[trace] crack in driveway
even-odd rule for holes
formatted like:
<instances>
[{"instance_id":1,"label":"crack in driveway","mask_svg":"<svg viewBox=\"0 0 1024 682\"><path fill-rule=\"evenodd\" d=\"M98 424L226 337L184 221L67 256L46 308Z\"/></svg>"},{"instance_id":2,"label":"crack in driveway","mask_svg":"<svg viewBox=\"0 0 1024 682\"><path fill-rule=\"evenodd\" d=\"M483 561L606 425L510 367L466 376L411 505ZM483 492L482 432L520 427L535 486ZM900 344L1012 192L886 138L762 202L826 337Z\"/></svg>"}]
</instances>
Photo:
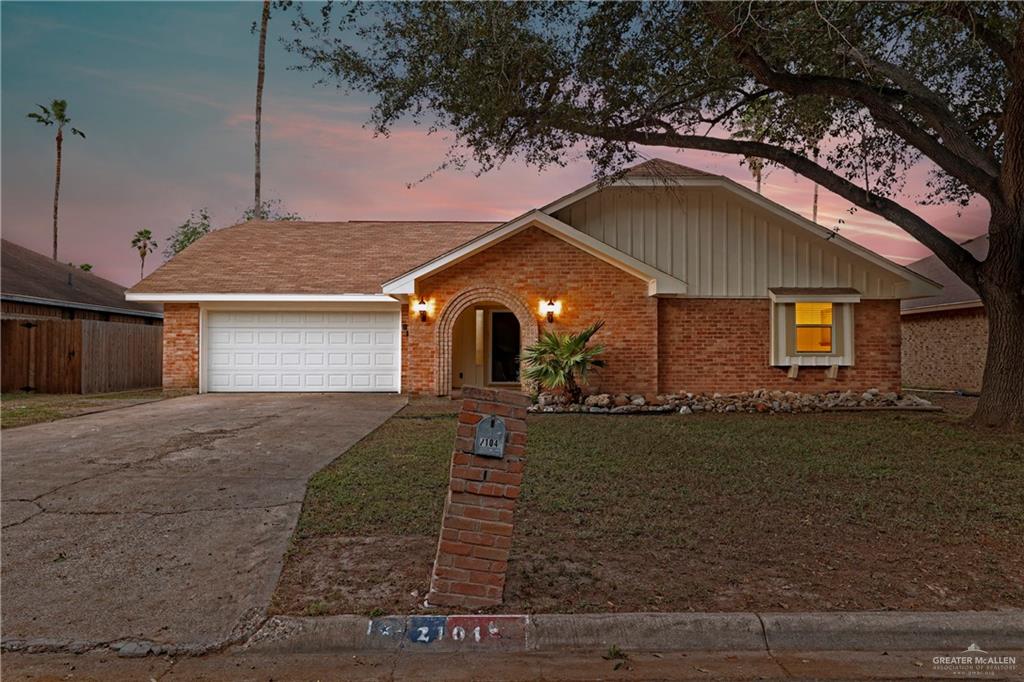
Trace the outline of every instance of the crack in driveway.
<instances>
[{"instance_id":1,"label":"crack in driveway","mask_svg":"<svg viewBox=\"0 0 1024 682\"><path fill-rule=\"evenodd\" d=\"M383 395L325 394L267 396L255 394L179 398L22 430L4 441L4 485L19 520L4 528L2 617L5 650L34 645L79 650L90 643L113 649L127 642L155 642L162 648L194 653L226 646L250 635L265 616L301 506L308 477L347 450L404 405L404 398Z\"/></svg>"}]
</instances>

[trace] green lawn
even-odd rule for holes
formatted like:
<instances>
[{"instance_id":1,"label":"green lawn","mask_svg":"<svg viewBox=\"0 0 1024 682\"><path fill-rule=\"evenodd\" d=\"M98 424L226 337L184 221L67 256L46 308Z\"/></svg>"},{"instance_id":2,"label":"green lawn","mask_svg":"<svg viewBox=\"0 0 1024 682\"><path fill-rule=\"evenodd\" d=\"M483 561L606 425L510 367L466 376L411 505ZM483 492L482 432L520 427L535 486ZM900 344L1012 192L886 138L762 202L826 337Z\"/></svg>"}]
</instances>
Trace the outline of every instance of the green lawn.
<instances>
[{"instance_id":1,"label":"green lawn","mask_svg":"<svg viewBox=\"0 0 1024 682\"><path fill-rule=\"evenodd\" d=\"M5 393L0 396L0 428L9 428L57 420L78 415L161 399L165 397L161 388L152 388L108 393L84 395L66 394Z\"/></svg>"},{"instance_id":2,"label":"green lawn","mask_svg":"<svg viewBox=\"0 0 1024 682\"><path fill-rule=\"evenodd\" d=\"M974 431L952 416L900 413L844 414L797 415L605 416L565 415L532 417L529 424L529 452L506 593L505 611L880 609L962 609L1024 606L1020 585L1024 575L1024 438ZM417 408L415 403L313 478L275 603L278 612L410 611L427 587L444 495L455 424L453 416Z\"/></svg>"}]
</instances>

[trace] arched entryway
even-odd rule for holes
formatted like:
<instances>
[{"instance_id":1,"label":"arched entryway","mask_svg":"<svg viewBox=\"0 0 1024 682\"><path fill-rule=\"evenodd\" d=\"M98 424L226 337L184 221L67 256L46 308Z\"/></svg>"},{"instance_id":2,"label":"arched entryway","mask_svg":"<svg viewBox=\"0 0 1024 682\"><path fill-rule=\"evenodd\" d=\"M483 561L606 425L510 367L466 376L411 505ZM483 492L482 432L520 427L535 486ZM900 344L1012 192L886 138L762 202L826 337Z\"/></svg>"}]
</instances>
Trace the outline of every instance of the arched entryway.
<instances>
[{"instance_id":1,"label":"arched entryway","mask_svg":"<svg viewBox=\"0 0 1024 682\"><path fill-rule=\"evenodd\" d=\"M446 304L440 314L436 328L437 368L435 377L437 395L448 395L452 392L453 358L457 345L455 335L457 327L471 323L464 315L468 314L476 318L482 313L483 327L492 330L498 329L500 333L507 334L512 327L511 320L501 317L501 313L511 313L519 326L519 351L536 342L538 337L538 322L526 304L515 295L498 288L480 287L464 290L457 294ZM506 345L505 349L485 347L483 351L488 355L483 360L482 383L488 383L496 371L499 378L512 375L506 355L510 352ZM495 340L493 334L487 336L489 343ZM477 326L474 318L472 325Z\"/></svg>"}]
</instances>

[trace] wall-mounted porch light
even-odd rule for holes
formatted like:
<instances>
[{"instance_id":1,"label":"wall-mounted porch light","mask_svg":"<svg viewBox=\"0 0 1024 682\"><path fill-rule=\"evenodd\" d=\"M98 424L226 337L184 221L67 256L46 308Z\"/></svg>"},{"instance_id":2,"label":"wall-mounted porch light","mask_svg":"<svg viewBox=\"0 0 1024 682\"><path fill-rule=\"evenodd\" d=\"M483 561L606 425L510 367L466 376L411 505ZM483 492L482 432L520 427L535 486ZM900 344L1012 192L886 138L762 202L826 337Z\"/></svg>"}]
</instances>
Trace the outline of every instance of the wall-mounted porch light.
<instances>
[{"instance_id":1,"label":"wall-mounted porch light","mask_svg":"<svg viewBox=\"0 0 1024 682\"><path fill-rule=\"evenodd\" d=\"M555 315L559 307L554 299L549 299L544 303L542 303L542 312L546 315L546 319L549 324L554 322Z\"/></svg>"},{"instance_id":2,"label":"wall-mounted porch light","mask_svg":"<svg viewBox=\"0 0 1024 682\"><path fill-rule=\"evenodd\" d=\"M415 310L419 315L420 320L424 323L427 319L428 306L427 302L421 297L415 305Z\"/></svg>"}]
</instances>

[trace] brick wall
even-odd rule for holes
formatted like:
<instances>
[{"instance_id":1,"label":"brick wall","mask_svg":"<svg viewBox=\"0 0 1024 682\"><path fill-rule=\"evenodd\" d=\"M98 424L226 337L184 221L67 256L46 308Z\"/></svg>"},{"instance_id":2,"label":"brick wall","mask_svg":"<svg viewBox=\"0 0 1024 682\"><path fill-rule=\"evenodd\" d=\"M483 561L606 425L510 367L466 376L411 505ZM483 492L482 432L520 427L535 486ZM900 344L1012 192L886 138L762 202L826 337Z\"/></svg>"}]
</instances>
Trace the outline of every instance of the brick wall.
<instances>
[{"instance_id":1,"label":"brick wall","mask_svg":"<svg viewBox=\"0 0 1024 682\"><path fill-rule=\"evenodd\" d=\"M876 387L883 391L898 390L900 385L900 326L899 301L879 300L862 301L854 306L854 341L855 363L854 367L841 367L836 380L826 379L824 367L801 367L797 379L787 378L787 368L768 366L770 346L770 301L766 299L659 299L658 359L660 392L738 392L762 388L811 392L852 389L859 390Z\"/></svg>"},{"instance_id":2,"label":"brick wall","mask_svg":"<svg viewBox=\"0 0 1024 682\"><path fill-rule=\"evenodd\" d=\"M904 315L902 319L902 367L903 385L916 388L980 390L987 351L988 334L987 317L982 307L971 309Z\"/></svg>"},{"instance_id":3,"label":"brick wall","mask_svg":"<svg viewBox=\"0 0 1024 682\"><path fill-rule=\"evenodd\" d=\"M658 381L657 366L658 300L647 296L647 283L598 259L537 228L530 228L421 282L419 294L429 301L433 309L425 324L415 315L407 315L409 330L406 376L408 391L424 393L434 392L435 383L436 351L435 325L446 303L461 290L474 287L500 288L513 294L525 303L542 329L577 331L600 319L605 320L606 326L594 339L604 345L607 368L592 376L591 387L600 391L656 393ZM551 296L562 302L562 313L551 326L539 315L538 304Z\"/></svg>"},{"instance_id":4,"label":"brick wall","mask_svg":"<svg viewBox=\"0 0 1024 682\"><path fill-rule=\"evenodd\" d=\"M199 305L195 303L165 303L164 308L163 351L163 388L168 389L198 389L199 335Z\"/></svg>"}]
</instances>

